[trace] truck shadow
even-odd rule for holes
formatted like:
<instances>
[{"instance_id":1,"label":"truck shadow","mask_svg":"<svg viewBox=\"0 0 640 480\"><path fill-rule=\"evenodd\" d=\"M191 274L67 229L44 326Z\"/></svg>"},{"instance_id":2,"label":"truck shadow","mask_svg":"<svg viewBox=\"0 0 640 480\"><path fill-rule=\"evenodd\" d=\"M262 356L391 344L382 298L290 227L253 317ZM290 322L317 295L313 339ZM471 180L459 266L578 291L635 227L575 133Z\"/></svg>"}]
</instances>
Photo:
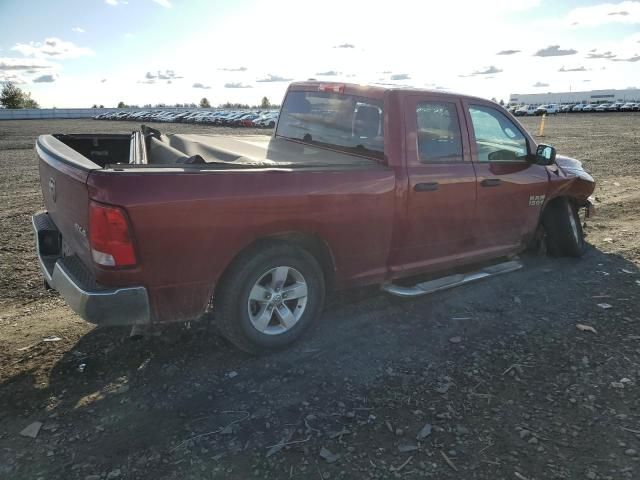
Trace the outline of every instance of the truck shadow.
<instances>
[{"instance_id":1,"label":"truck shadow","mask_svg":"<svg viewBox=\"0 0 640 480\"><path fill-rule=\"evenodd\" d=\"M456 349L472 348L487 339L516 332L526 335L531 330L568 327L577 322L587 322L601 315L619 315L623 308L637 308L628 301L635 298L640 269L623 257L591 248L581 260L523 256L525 267L520 271L456 289L410 300L397 300L370 288L333 295L320 322L295 347L264 357L252 357L237 351L205 324L170 328L164 335L135 342L128 339L128 329L93 330L78 341L52 368L46 389L39 386L31 370L3 382L0 389L7 405L4 418L29 412L34 419L42 419L43 405L47 412L99 442L104 459L125 458L133 451L166 452L172 444L192 433L194 419L205 417L203 428L213 428L220 424L220 411L247 411L255 424L269 420L274 427L299 420L298 405L313 398L331 401L364 391L397 365L411 363L415 370L437 371L437 366L456 359ZM80 444L76 446L79 457L89 452L89 446ZM602 310L597 303L613 304L611 310ZM463 339L459 346L449 342L453 336ZM268 443L273 440L268 433L260 441Z\"/></svg>"}]
</instances>

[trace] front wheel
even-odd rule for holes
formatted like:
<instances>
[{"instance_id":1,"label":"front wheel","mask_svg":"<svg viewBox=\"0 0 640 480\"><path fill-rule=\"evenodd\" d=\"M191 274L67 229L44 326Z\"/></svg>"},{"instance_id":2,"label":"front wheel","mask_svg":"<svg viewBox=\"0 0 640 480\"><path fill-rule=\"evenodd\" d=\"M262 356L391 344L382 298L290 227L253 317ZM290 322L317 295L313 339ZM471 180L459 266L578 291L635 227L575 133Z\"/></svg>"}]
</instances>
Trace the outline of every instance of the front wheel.
<instances>
[{"instance_id":1,"label":"front wheel","mask_svg":"<svg viewBox=\"0 0 640 480\"><path fill-rule=\"evenodd\" d=\"M574 205L566 198L559 198L552 204L548 206L543 218L543 223L546 233L547 249L552 256L565 256L580 257L586 249L586 245L578 211Z\"/></svg>"},{"instance_id":2,"label":"front wheel","mask_svg":"<svg viewBox=\"0 0 640 480\"><path fill-rule=\"evenodd\" d=\"M241 256L224 276L214 299L214 315L223 335L240 349L253 354L264 353L290 345L318 318L324 305L325 287L323 271L314 257L299 247L283 243L273 243L258 248Z\"/></svg>"}]
</instances>

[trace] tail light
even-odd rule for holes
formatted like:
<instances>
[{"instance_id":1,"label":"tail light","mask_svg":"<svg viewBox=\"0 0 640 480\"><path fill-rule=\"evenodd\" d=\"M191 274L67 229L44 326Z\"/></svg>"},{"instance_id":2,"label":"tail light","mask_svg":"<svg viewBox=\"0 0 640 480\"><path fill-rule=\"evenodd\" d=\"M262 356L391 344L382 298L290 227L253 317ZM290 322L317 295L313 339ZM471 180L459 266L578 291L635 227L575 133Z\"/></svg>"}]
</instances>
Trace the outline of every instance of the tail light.
<instances>
[{"instance_id":1,"label":"tail light","mask_svg":"<svg viewBox=\"0 0 640 480\"><path fill-rule=\"evenodd\" d=\"M93 261L101 266L120 267L134 266L137 262L132 237L127 219L124 210L118 207L104 205L91 201L89 216L89 235Z\"/></svg>"}]
</instances>

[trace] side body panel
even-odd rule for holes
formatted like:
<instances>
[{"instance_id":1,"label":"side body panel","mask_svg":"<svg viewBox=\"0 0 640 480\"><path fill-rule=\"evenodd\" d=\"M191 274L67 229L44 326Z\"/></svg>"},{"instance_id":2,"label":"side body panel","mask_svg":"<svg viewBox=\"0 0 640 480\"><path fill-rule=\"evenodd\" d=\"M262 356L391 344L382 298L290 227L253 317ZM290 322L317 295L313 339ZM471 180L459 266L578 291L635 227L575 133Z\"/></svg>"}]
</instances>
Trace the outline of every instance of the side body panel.
<instances>
[{"instance_id":1,"label":"side body panel","mask_svg":"<svg viewBox=\"0 0 640 480\"><path fill-rule=\"evenodd\" d=\"M105 173L95 172L88 180L90 197L98 201L124 207L131 219L140 257L140 269L126 271L98 269L96 280L105 285L143 285L148 288L154 317L158 322L192 318L204 311L219 277L239 252L258 239L289 232L297 232L315 236L327 244L334 259L336 287L382 282L386 274L395 205L395 175L392 169L381 166L353 170L221 172L177 173Z\"/></svg>"}]
</instances>

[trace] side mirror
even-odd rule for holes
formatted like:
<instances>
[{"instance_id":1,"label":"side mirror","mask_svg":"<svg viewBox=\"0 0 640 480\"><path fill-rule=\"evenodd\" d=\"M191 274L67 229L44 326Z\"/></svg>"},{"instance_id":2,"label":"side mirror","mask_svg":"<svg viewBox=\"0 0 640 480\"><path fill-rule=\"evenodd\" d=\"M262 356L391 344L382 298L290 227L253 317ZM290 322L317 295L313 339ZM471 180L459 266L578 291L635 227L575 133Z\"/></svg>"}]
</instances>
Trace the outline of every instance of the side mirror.
<instances>
[{"instance_id":1,"label":"side mirror","mask_svg":"<svg viewBox=\"0 0 640 480\"><path fill-rule=\"evenodd\" d=\"M537 147L535 159L537 164L544 165L551 165L555 162L556 154L556 149L552 146L544 144L539 144Z\"/></svg>"}]
</instances>

